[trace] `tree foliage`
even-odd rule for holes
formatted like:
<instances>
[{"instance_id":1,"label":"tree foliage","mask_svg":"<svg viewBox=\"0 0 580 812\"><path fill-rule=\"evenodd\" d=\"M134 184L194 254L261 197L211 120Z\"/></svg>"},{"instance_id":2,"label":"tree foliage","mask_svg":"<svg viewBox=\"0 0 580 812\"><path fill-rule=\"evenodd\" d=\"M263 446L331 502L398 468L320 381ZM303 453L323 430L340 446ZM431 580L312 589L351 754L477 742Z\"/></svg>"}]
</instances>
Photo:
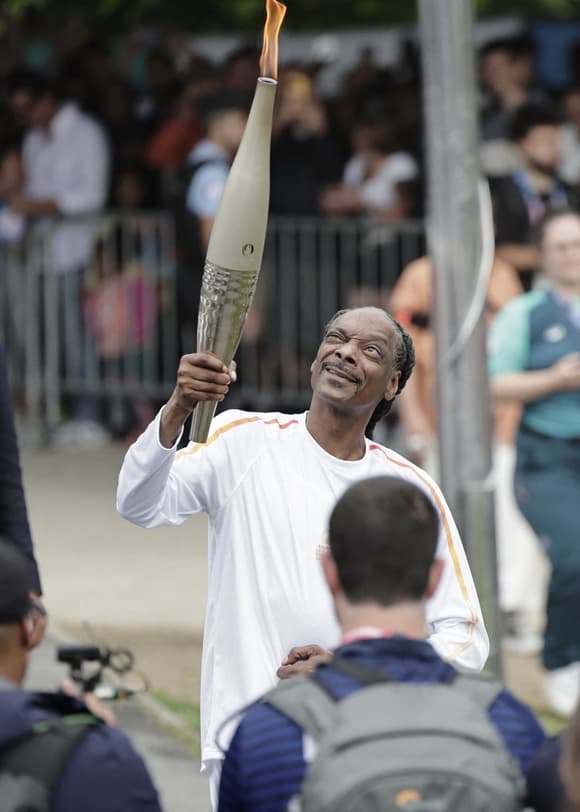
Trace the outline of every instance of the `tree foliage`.
<instances>
[{"instance_id":1,"label":"tree foliage","mask_svg":"<svg viewBox=\"0 0 580 812\"><path fill-rule=\"evenodd\" d=\"M195 32L206 31L256 31L262 28L264 17L264 0L141 0L94 0L90 3L77 0L1 0L1 18L5 26L21 21L33 10L36 22L41 21L43 30L58 29L72 17L82 17L83 22L93 30L119 31L142 25L156 25ZM411 0L287 0L288 10L285 27L289 29L324 29L389 25L415 21L417 4ZM476 0L477 13L482 16L514 13L530 16L552 16L569 18L580 15L580 0Z\"/></svg>"}]
</instances>

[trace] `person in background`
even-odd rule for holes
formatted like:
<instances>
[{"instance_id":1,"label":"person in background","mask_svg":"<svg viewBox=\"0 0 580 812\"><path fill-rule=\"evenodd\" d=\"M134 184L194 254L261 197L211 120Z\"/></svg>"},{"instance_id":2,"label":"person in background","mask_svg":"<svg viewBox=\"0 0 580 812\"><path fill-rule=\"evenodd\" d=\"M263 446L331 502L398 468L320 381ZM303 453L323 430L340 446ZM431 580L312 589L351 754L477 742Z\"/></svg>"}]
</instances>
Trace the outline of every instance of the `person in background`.
<instances>
[{"instance_id":1,"label":"person in background","mask_svg":"<svg viewBox=\"0 0 580 812\"><path fill-rule=\"evenodd\" d=\"M525 105L532 103L543 103L546 97L535 87L533 72L533 48L529 39L522 36L516 36L491 41L484 45L479 54L481 82L484 94L481 116L481 131L483 141L509 139L511 117L516 110Z\"/></svg>"},{"instance_id":2,"label":"person in background","mask_svg":"<svg viewBox=\"0 0 580 812\"><path fill-rule=\"evenodd\" d=\"M580 704L576 709L568 727L563 736L563 748L560 766L560 772L568 804L567 812L580 812Z\"/></svg>"},{"instance_id":3,"label":"person in background","mask_svg":"<svg viewBox=\"0 0 580 812\"><path fill-rule=\"evenodd\" d=\"M27 563L27 580L31 603L31 618L33 622L30 634L30 644L35 646L42 641L46 625L46 612L42 598L42 589L38 565L35 557L22 478L17 437L14 420L10 385L4 348L0 344L0 537L18 548Z\"/></svg>"},{"instance_id":4,"label":"person in background","mask_svg":"<svg viewBox=\"0 0 580 812\"><path fill-rule=\"evenodd\" d=\"M122 812L161 812L157 793L144 763L122 731L103 723L89 712L89 707L102 718L111 715L89 694L83 702L62 692L34 693L23 689L34 627L28 590L29 576L27 563L12 546L0 541L0 779L3 809L39 809L50 808L51 812L101 812L108 810ZM27 800L43 789L48 793L49 806L28 803L21 805L11 803L10 796L26 791ZM75 726L78 732L68 753L62 746L62 736L70 740ZM42 779L47 770L52 774L48 787ZM25 781L37 779L39 784L26 787ZM55 765L54 752L60 754Z\"/></svg>"},{"instance_id":5,"label":"person in background","mask_svg":"<svg viewBox=\"0 0 580 812\"><path fill-rule=\"evenodd\" d=\"M23 186L23 174L21 150L21 139L18 134L7 131L0 139L0 242L15 242L21 239L24 233L24 218L10 207L9 201L21 194ZM0 118L0 127L4 123Z\"/></svg>"},{"instance_id":6,"label":"person in background","mask_svg":"<svg viewBox=\"0 0 580 812\"><path fill-rule=\"evenodd\" d=\"M94 348L87 333L82 314L82 293L84 278L91 254L95 225L93 218L104 208L108 196L110 156L107 140L101 125L63 97L58 79L50 80L35 74L20 73L10 78L9 102L15 114L30 127L23 144L24 191L10 200L10 207L37 225L36 235L45 241L44 261L57 278L62 377L66 381L76 381L89 377L94 366ZM102 425L98 399L87 395L75 395L70 402L71 423L60 426L53 439L57 444L95 446L107 441L107 435ZM72 222L66 218L89 217L85 222ZM63 217L65 222L55 222Z\"/></svg>"},{"instance_id":7,"label":"person in background","mask_svg":"<svg viewBox=\"0 0 580 812\"><path fill-rule=\"evenodd\" d=\"M243 45L232 52L228 56L223 67L223 85L226 90L241 94L253 94L255 90L256 84L259 74L259 54L254 46L250 45Z\"/></svg>"},{"instance_id":8,"label":"person in background","mask_svg":"<svg viewBox=\"0 0 580 812\"><path fill-rule=\"evenodd\" d=\"M501 608L504 613L504 642L514 649L536 651L541 643L534 629L541 605L543 571L536 540L516 507L512 494L513 473L515 462L515 440L521 409L517 402L496 403L494 409L495 435L494 462L496 478L496 509L499 559L499 576ZM394 315L408 330L416 348L416 369L399 400L399 414L403 429L407 453L437 479L437 433L435 375L436 368L433 324L433 272L431 260L425 256L406 266L393 290L389 306ZM486 320L489 325L499 310L509 301L524 292L516 270L496 256L491 271L486 302Z\"/></svg>"},{"instance_id":9,"label":"person in background","mask_svg":"<svg viewBox=\"0 0 580 812\"><path fill-rule=\"evenodd\" d=\"M562 105L564 116L564 121L560 129L561 158L559 168L559 174L563 181L572 186L578 186L580 182L580 87L571 87L563 94Z\"/></svg>"},{"instance_id":10,"label":"person in background","mask_svg":"<svg viewBox=\"0 0 580 812\"><path fill-rule=\"evenodd\" d=\"M184 162L195 146L203 138L203 122L196 106L199 99L219 90L220 76L216 68L198 57L193 65L169 116L162 121L152 137L147 147L146 158L151 167L163 170L167 169L175 170Z\"/></svg>"},{"instance_id":11,"label":"person in background","mask_svg":"<svg viewBox=\"0 0 580 812\"><path fill-rule=\"evenodd\" d=\"M552 709L566 718L572 713L580 697L580 549L577 539L580 522L580 344L580 215L571 211L550 213L541 224L539 241L540 261L549 288L530 292L514 299L502 309L492 324L490 334L490 368L493 395L499 401L521 401L523 409L516 446L515 495L519 508L541 541L551 564L543 654L546 697Z\"/></svg>"},{"instance_id":12,"label":"person in background","mask_svg":"<svg viewBox=\"0 0 580 812\"><path fill-rule=\"evenodd\" d=\"M144 131L145 137L150 137L161 121L168 113L179 92L179 82L176 68L172 55L161 47L151 49L145 59L145 69L143 86L136 96L134 113Z\"/></svg>"},{"instance_id":13,"label":"person in background","mask_svg":"<svg viewBox=\"0 0 580 812\"><path fill-rule=\"evenodd\" d=\"M104 81L99 101L99 109L100 117L110 145L113 161L116 165L129 161L143 160L146 141L144 129L134 113L135 97L135 90L129 81L123 76L113 73Z\"/></svg>"},{"instance_id":14,"label":"person in background","mask_svg":"<svg viewBox=\"0 0 580 812\"><path fill-rule=\"evenodd\" d=\"M410 216L414 205L413 185L418 173L417 165L410 155L396 148L395 134L391 124L386 119L372 117L357 121L352 131L353 155L345 167L341 185L327 188L322 194L321 207L326 214L334 216L367 216L376 220L390 222L404 219Z\"/></svg>"},{"instance_id":15,"label":"person in background","mask_svg":"<svg viewBox=\"0 0 580 812\"><path fill-rule=\"evenodd\" d=\"M517 269L525 289L530 288L539 263L539 252L533 241L532 230L550 209L561 209L575 204L574 196L557 174L560 160L559 117L550 108L536 105L525 105L515 112L510 125L510 138L517 149L521 166L509 175L490 179L490 186L493 200L496 226L496 255Z\"/></svg>"},{"instance_id":16,"label":"person in background","mask_svg":"<svg viewBox=\"0 0 580 812\"><path fill-rule=\"evenodd\" d=\"M217 213L232 161L241 142L248 116L249 100L246 95L231 91L221 91L199 100L198 107L203 118L205 134L203 139L197 144L180 170L180 179L176 186L174 210L176 219L176 244L178 263L178 310L180 346L185 349L195 347L195 334L204 261L214 220Z\"/></svg>"},{"instance_id":17,"label":"person in background","mask_svg":"<svg viewBox=\"0 0 580 812\"><path fill-rule=\"evenodd\" d=\"M302 673L314 672L314 680L336 703L365 688L364 676L385 673L385 682L417 684L417 702L428 702L428 686L433 686L433 703L440 683L459 693L459 686L453 684L458 672L427 643L425 605L436 589L444 564L437 556L438 515L429 497L415 485L390 476L379 476L351 486L335 505L329 520L329 546L321 561L324 576L341 629L342 641L325 667L320 665L320 654L313 658L319 667L303 669ZM287 687L274 690L244 713L226 754L220 787L218 812L272 812L289 808L289 800L298 794L309 766L314 770L317 744L298 720L306 715L321 720L321 710L309 693L311 705L295 706L295 714L281 711L287 703L277 704L277 696L288 696ZM531 758L546 739L534 714L507 691L498 689L486 712L505 749L500 758L507 764L512 757L525 775ZM445 809L432 784L429 799L424 798L424 808ZM414 787L413 774L421 774L421 757L416 757L404 786ZM393 725L392 737L405 730L401 715ZM370 737L363 745L369 760L373 757ZM361 719L356 735L362 739L366 733ZM428 728L434 740L435 722ZM385 735L389 732L388 718L384 723Z\"/></svg>"},{"instance_id":18,"label":"person in background","mask_svg":"<svg viewBox=\"0 0 580 812\"><path fill-rule=\"evenodd\" d=\"M328 118L325 109L317 95L311 77L302 67L285 67L280 74L280 82L273 124L271 171L271 187L270 206L272 213L284 215L314 216L320 214L320 198L323 188L340 180L343 163L341 152L330 131Z\"/></svg>"}]
</instances>

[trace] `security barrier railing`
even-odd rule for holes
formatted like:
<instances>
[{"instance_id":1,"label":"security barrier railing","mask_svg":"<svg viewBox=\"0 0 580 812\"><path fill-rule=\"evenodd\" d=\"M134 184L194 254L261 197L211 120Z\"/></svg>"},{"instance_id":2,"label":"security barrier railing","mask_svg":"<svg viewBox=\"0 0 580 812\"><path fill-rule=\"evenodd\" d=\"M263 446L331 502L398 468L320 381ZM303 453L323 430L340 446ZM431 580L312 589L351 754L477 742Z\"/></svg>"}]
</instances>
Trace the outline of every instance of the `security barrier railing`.
<instances>
[{"instance_id":1,"label":"security barrier railing","mask_svg":"<svg viewBox=\"0 0 580 812\"><path fill-rule=\"evenodd\" d=\"M18 405L42 437L57 426L70 411L121 425L129 405L134 410L144 400L154 407L168 396L174 386L180 348L193 350L193 339L180 334L177 280L176 248L172 218L166 213L125 215L111 212L94 218L36 224L20 240L0 242L0 338L6 347ZM261 277L238 355L239 382L228 398L227 404L260 409L303 408L309 399L309 370L324 324L338 309L364 304L388 305L389 294L402 267L425 252L423 223L372 224L362 221L271 217Z\"/></svg>"}]
</instances>

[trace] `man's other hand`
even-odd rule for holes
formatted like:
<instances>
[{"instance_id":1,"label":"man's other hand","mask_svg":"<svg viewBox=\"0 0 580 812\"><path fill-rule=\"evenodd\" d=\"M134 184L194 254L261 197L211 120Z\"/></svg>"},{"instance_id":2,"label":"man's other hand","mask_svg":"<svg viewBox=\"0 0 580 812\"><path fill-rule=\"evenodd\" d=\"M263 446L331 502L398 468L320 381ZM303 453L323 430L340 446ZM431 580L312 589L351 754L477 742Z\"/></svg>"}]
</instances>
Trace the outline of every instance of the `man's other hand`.
<instances>
[{"instance_id":1,"label":"man's other hand","mask_svg":"<svg viewBox=\"0 0 580 812\"><path fill-rule=\"evenodd\" d=\"M309 674L314 672L319 664L328 662L332 659L333 655L331 651L326 650L315 644L308 645L292 648L278 670L277 675L280 680L287 679L302 674Z\"/></svg>"}]
</instances>

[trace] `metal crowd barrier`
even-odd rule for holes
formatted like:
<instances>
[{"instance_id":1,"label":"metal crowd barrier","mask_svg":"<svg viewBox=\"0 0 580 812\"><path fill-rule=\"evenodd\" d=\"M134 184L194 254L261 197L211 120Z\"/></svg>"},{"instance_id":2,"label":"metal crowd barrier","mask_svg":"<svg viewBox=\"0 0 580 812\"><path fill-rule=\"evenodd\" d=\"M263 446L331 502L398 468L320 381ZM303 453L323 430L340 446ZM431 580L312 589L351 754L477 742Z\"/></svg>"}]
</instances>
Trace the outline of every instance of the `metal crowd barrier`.
<instances>
[{"instance_id":1,"label":"metal crowd barrier","mask_svg":"<svg viewBox=\"0 0 580 812\"><path fill-rule=\"evenodd\" d=\"M0 241L0 339L6 347L18 408L41 438L61 423L72 401L97 402L106 408L107 421L124 412L127 402L145 398L155 409L173 390L179 355L176 248L172 218L166 213L126 215L111 213L92 218L36 224L19 241ZM310 397L309 370L325 322L339 309L360 304L388 305L388 295L402 267L426 251L422 222L383 225L329 219L271 218L260 281L238 356L239 382L228 399L228 405L259 409L303 409ZM82 260L71 268L69 245Z\"/></svg>"}]
</instances>

